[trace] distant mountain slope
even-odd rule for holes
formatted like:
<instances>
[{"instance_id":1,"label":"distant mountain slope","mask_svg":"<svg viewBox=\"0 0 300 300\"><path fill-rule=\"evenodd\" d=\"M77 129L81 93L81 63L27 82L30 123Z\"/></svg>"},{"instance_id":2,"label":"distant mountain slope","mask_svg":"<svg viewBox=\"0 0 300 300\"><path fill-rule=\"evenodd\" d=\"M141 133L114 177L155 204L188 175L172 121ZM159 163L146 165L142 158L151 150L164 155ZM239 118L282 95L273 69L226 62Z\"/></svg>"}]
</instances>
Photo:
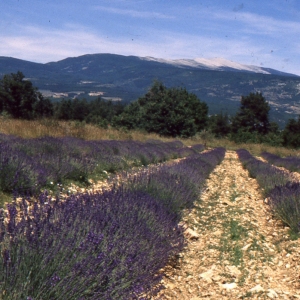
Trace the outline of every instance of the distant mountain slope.
<instances>
[{"instance_id":1,"label":"distant mountain slope","mask_svg":"<svg viewBox=\"0 0 300 300\"><path fill-rule=\"evenodd\" d=\"M296 76L296 75L279 71L277 70L250 65L246 65L238 63L222 58L213 58L207 59L203 58L189 59L177 59L173 60L159 59L151 57L140 58L149 61L154 61L162 63L170 64L174 66L186 68L187 67L202 69L221 71L247 72L277 75L288 76Z\"/></svg>"},{"instance_id":2,"label":"distant mountain slope","mask_svg":"<svg viewBox=\"0 0 300 300\"><path fill-rule=\"evenodd\" d=\"M126 56L110 54L90 54L77 57L67 58L60 61L41 64L8 57L0 57L0 76L20 70L28 78L47 96L58 97L72 97L79 96L88 98L92 95L98 95L116 100L121 98L124 102L133 101L145 93L155 79L162 81L167 87L186 87L188 91L195 93L200 99L208 103L211 115L225 110L230 114L234 114L239 105L241 96L257 91L262 92L272 107L271 114L272 119L282 124L287 119L300 113L300 77L290 74L271 69L244 65L223 59L192 59L170 60L147 57Z\"/></svg>"}]
</instances>

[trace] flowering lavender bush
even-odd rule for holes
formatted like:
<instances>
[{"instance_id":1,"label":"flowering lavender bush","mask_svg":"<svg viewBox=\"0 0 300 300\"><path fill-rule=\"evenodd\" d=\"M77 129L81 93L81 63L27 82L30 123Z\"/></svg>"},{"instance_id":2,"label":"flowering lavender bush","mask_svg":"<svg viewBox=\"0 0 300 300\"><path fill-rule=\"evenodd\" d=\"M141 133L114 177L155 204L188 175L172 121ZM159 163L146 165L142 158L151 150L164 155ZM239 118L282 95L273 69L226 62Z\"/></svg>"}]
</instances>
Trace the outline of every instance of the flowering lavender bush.
<instances>
[{"instance_id":1,"label":"flowering lavender bush","mask_svg":"<svg viewBox=\"0 0 300 300\"><path fill-rule=\"evenodd\" d=\"M39 180L43 180L43 170L38 170L38 172L34 172L31 167L35 165L35 160L29 158L26 154L18 152L11 147L6 143L0 143L0 189L5 192L9 192L13 190L23 191L26 190L32 190L35 186L35 182Z\"/></svg>"},{"instance_id":2,"label":"flowering lavender bush","mask_svg":"<svg viewBox=\"0 0 300 300\"><path fill-rule=\"evenodd\" d=\"M196 144L192 146L191 145L191 149L196 150L194 151L200 152L204 151L205 148L203 144Z\"/></svg>"},{"instance_id":3,"label":"flowering lavender bush","mask_svg":"<svg viewBox=\"0 0 300 300\"><path fill-rule=\"evenodd\" d=\"M191 208L194 201L198 199L205 180L216 165L222 161L225 155L225 148L217 148L202 154L195 154L186 158L178 163L171 165L164 165L160 167L155 166L147 169L133 176L128 173L124 173L122 182L126 181L131 190L142 190L147 192L160 202L168 211L175 212L179 221L183 208Z\"/></svg>"},{"instance_id":4,"label":"flowering lavender bush","mask_svg":"<svg viewBox=\"0 0 300 300\"><path fill-rule=\"evenodd\" d=\"M175 156L175 157L179 158L183 158L186 157L191 156L197 153L197 151L191 148L183 147L185 148L180 148L176 149Z\"/></svg>"},{"instance_id":5,"label":"flowering lavender bush","mask_svg":"<svg viewBox=\"0 0 300 300\"><path fill-rule=\"evenodd\" d=\"M273 154L266 152L260 153L262 154L260 155L270 163L279 167L283 167L293 172L300 172L300 157L294 157L292 156L283 158Z\"/></svg>"},{"instance_id":6,"label":"flowering lavender bush","mask_svg":"<svg viewBox=\"0 0 300 300\"><path fill-rule=\"evenodd\" d=\"M180 156L190 155L191 150L185 146L179 141L165 143L161 142L151 142L143 143L135 141L85 141L80 139L68 137L60 138L46 137L28 140L16 137L0 134L0 190L7 192L16 191L23 194L27 192L31 194L36 194L40 192L42 188L49 188L55 184L60 183L66 180L73 180L82 182L88 184L88 178L94 174L103 174L104 171L113 173L133 166L146 165L165 161L172 158Z\"/></svg>"},{"instance_id":7,"label":"flowering lavender bush","mask_svg":"<svg viewBox=\"0 0 300 300\"><path fill-rule=\"evenodd\" d=\"M264 188L265 194L269 199L268 201L270 209L274 215L281 219L285 224L289 225L292 231L300 231L300 183L291 182L292 179L289 174L255 158L246 150L240 149L242 150L237 150L237 152L241 161L248 170L251 175L256 178L260 186ZM273 159L272 155L269 156Z\"/></svg>"},{"instance_id":8,"label":"flowering lavender bush","mask_svg":"<svg viewBox=\"0 0 300 300\"><path fill-rule=\"evenodd\" d=\"M213 152L209 151L206 152L201 154L201 159L205 161L211 165L213 167L217 164L219 164L223 159L225 155L225 149L221 147L213 149ZM213 155L210 154L213 153Z\"/></svg>"},{"instance_id":9,"label":"flowering lavender bush","mask_svg":"<svg viewBox=\"0 0 300 300\"><path fill-rule=\"evenodd\" d=\"M208 152L204 161L200 153L188 158L173 166L164 166L161 170L148 168L158 173L145 172L134 177L130 176L122 184L102 193L73 195L64 199L52 199L46 192L40 195L38 201L29 206L29 199L24 199L20 202L8 205L8 215L2 210L0 214L0 246L2 255L0 261L0 281L1 299L7 300L18 299L46 300L53 299L149 299L160 289L161 275L158 271L166 265L170 257L179 252L184 245L183 230L178 224L180 217L180 209L191 206L193 201L197 199L205 178L213 168L212 164L206 162L210 156L219 158L210 161L220 162L226 150L219 148ZM154 187L161 184L158 188Z\"/></svg>"},{"instance_id":10,"label":"flowering lavender bush","mask_svg":"<svg viewBox=\"0 0 300 300\"><path fill-rule=\"evenodd\" d=\"M278 186L273 189L269 194L269 204L272 212L291 228L295 232L300 232L300 182L289 182L283 186Z\"/></svg>"},{"instance_id":11,"label":"flowering lavender bush","mask_svg":"<svg viewBox=\"0 0 300 300\"><path fill-rule=\"evenodd\" d=\"M237 152L239 158L244 166L249 172L250 176L256 179L258 183L264 191L265 196L268 196L269 192L276 186L282 186L291 180L290 174L281 170L280 170L273 166L269 164L257 159L251 155L248 151L240 148Z\"/></svg>"},{"instance_id":12,"label":"flowering lavender bush","mask_svg":"<svg viewBox=\"0 0 300 300\"><path fill-rule=\"evenodd\" d=\"M167 262L169 257L181 250L184 243L182 229L178 227L174 217L147 194L142 192L126 191L122 186L117 189L94 195L84 194L70 197L63 201L56 200L52 203L45 193L39 197L39 203L35 203L30 211L24 198L19 208L23 216L20 222L16 220L17 206L12 204L8 206L9 216L7 228L2 234L1 248L2 258L0 265L0 285L3 292L2 299L25 299L29 297L34 299L136 299L139 293L146 293L161 279L157 273Z\"/></svg>"}]
</instances>

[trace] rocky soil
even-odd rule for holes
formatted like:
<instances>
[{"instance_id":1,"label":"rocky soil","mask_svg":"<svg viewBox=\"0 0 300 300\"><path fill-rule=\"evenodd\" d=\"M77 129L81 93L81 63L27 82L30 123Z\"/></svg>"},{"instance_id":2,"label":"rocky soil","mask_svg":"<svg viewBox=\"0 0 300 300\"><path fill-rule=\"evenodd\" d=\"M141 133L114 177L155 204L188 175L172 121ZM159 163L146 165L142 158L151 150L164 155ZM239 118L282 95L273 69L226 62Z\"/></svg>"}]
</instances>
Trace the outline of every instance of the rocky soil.
<instances>
[{"instance_id":1,"label":"rocky soil","mask_svg":"<svg viewBox=\"0 0 300 300\"><path fill-rule=\"evenodd\" d=\"M273 217L269 211L266 202L255 179L250 178L247 171L243 169L235 152L227 151L224 161L217 167L207 180L206 187L194 209L186 214L184 221L187 228L187 246L177 259L165 269L166 275L163 281L166 288L159 295L158 299L187 299L191 300L210 299L300 299L300 240L293 239L289 232L289 228Z\"/></svg>"}]
</instances>

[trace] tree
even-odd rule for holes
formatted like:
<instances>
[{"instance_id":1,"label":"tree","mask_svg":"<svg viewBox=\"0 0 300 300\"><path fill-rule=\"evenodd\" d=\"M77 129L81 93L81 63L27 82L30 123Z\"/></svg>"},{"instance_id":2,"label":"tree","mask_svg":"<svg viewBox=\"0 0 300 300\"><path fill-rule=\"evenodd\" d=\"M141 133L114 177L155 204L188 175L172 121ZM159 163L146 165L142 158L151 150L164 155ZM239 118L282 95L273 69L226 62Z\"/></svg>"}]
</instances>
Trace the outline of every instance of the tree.
<instances>
[{"instance_id":1,"label":"tree","mask_svg":"<svg viewBox=\"0 0 300 300\"><path fill-rule=\"evenodd\" d=\"M209 119L209 128L212 134L213 132L214 136L218 138L223 137L228 135L230 131L230 125L228 115L226 114L220 113L222 114L212 115Z\"/></svg>"},{"instance_id":2,"label":"tree","mask_svg":"<svg viewBox=\"0 0 300 300\"><path fill-rule=\"evenodd\" d=\"M251 93L247 96L242 96L240 109L237 113L232 119L231 129L234 139L239 138L243 138L243 136L248 139L252 134L257 135L265 135L269 133L270 129L269 115L270 106L261 93Z\"/></svg>"},{"instance_id":3,"label":"tree","mask_svg":"<svg viewBox=\"0 0 300 300\"><path fill-rule=\"evenodd\" d=\"M0 111L1 113L5 112L15 118L32 119L44 114L51 115L53 111L52 105L50 104L48 99L44 99L41 93L32 85L31 81L23 79L25 78L22 72L18 71L16 74L12 73L8 75L4 75L0 82Z\"/></svg>"},{"instance_id":4,"label":"tree","mask_svg":"<svg viewBox=\"0 0 300 300\"><path fill-rule=\"evenodd\" d=\"M124 104L121 103L121 101L114 102L110 100L104 100L99 97L89 102L89 113L86 119L87 122L95 123L99 125L99 126L103 126L105 127L112 122L113 118L118 115L122 113L124 109Z\"/></svg>"},{"instance_id":5,"label":"tree","mask_svg":"<svg viewBox=\"0 0 300 300\"><path fill-rule=\"evenodd\" d=\"M113 122L112 123L114 127L121 127L129 129L128 130L141 128L142 120L141 108L138 102L139 101L135 101L129 104L130 105L125 106L124 110L120 115L113 118Z\"/></svg>"},{"instance_id":6,"label":"tree","mask_svg":"<svg viewBox=\"0 0 300 300\"><path fill-rule=\"evenodd\" d=\"M81 99L75 98L72 102L72 119L75 120L81 121L85 120L85 119L89 113L89 107L88 103L86 99Z\"/></svg>"},{"instance_id":7,"label":"tree","mask_svg":"<svg viewBox=\"0 0 300 300\"><path fill-rule=\"evenodd\" d=\"M199 100L196 95L189 93L185 88L167 88L160 82L156 81L145 95L127 106L122 114L116 118L114 124L117 126L122 126L131 129L143 129L149 132L157 133L161 135L174 137L178 136L187 137L195 135L198 132L204 129L207 123L207 117L208 109L207 105Z\"/></svg>"},{"instance_id":8,"label":"tree","mask_svg":"<svg viewBox=\"0 0 300 300\"><path fill-rule=\"evenodd\" d=\"M286 125L282 135L283 137L283 145L288 147L299 148L300 146L300 116L298 116L298 120L293 119L289 119L288 123Z\"/></svg>"},{"instance_id":9,"label":"tree","mask_svg":"<svg viewBox=\"0 0 300 300\"><path fill-rule=\"evenodd\" d=\"M38 101L34 103L33 107L34 113L34 117L36 118L45 117L49 117L53 116L54 110L53 103L47 98L43 98L42 94L39 93L38 97Z\"/></svg>"},{"instance_id":10,"label":"tree","mask_svg":"<svg viewBox=\"0 0 300 300\"><path fill-rule=\"evenodd\" d=\"M60 120L72 120L73 118L73 109L72 100L70 99L63 99L60 101L55 103L54 106L54 117Z\"/></svg>"}]
</instances>

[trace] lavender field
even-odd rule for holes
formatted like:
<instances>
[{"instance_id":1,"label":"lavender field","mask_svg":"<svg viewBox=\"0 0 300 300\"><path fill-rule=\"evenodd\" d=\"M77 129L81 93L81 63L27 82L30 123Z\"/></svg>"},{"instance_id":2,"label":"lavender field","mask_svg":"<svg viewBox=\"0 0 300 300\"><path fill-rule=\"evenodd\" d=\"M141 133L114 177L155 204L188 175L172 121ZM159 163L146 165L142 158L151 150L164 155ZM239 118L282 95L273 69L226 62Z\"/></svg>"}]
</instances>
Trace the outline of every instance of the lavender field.
<instances>
[{"instance_id":1,"label":"lavender field","mask_svg":"<svg viewBox=\"0 0 300 300\"><path fill-rule=\"evenodd\" d=\"M80 182L89 185L88 179L92 177L100 178L105 177L107 173L114 173L118 171L130 168L134 166L146 165L166 161L170 159L184 157L200 152L205 148L201 145L195 146L191 148L184 147L180 141L176 141L164 143L156 140L150 140L146 143L142 143L137 141L119 141L113 140L91 141L86 141L81 139L68 137L60 138L47 137L31 139L24 139L9 135L0 134L0 191L18 194L37 194L44 188L51 189L55 186L69 180Z\"/></svg>"},{"instance_id":2,"label":"lavender field","mask_svg":"<svg viewBox=\"0 0 300 300\"><path fill-rule=\"evenodd\" d=\"M186 148L181 141L163 142L151 139L146 142L109 140L87 141L75 138L40 138L28 140L1 134L1 192L12 194L11 201L0 210L0 281L1 299L22 299L35 300L44 299L155 299L166 287L164 279L168 278L164 267L183 254L188 245L184 222L187 211L196 213L194 218L207 225L203 231L203 242L207 236L206 231L212 230L210 235L216 239L215 232L226 231L226 216L234 214L235 206L244 204L258 206L267 203L268 213L288 225L293 232L299 233L300 209L299 205L300 193L299 183L294 181L289 171L271 165L272 154L261 154L269 163L254 157L245 149L236 150L240 161L247 170L246 175L255 178L265 199L258 203L246 197L239 196L242 191L227 192L230 187L235 189L241 180L243 188L246 177L242 181L231 167L234 162L232 153L227 154L227 160L224 165L225 148L217 148L207 151L199 144ZM243 266L238 264L256 249L255 242L240 255L237 246L226 248L227 240L221 235L219 243L214 246L225 255L226 251L232 255L230 259L242 272ZM89 187L91 180L108 180L110 187L94 192L69 193L67 187L70 182ZM233 231L254 230L251 226L241 221L240 225L233 226L237 221L231 221L229 240L238 237L241 241L240 249L244 248L243 238ZM193 252L196 260L192 263L202 270L202 264L215 264L215 260L204 262ZM201 284L204 294L206 289L200 276L196 275L197 287ZM199 210L202 205L211 211L211 219L207 219L205 211ZM220 196L218 212L214 211L214 198ZM214 180L218 180L225 189L221 195ZM214 257L210 248L202 257ZM233 185L228 184L229 177L235 180ZM208 177L214 181L213 185L206 182ZM201 196L210 193L209 200ZM199 252L204 244L198 242ZM224 202L229 208L224 210ZM183 282L177 282L177 286L181 286ZM225 202L224 195L230 199ZM218 230L212 228L219 225Z\"/></svg>"},{"instance_id":3,"label":"lavender field","mask_svg":"<svg viewBox=\"0 0 300 300\"><path fill-rule=\"evenodd\" d=\"M260 153L262 154L260 155L270 163L279 167L283 167L290 171L295 172L300 172L300 157L295 156L281 157L271 153L267 152Z\"/></svg>"},{"instance_id":4,"label":"lavender field","mask_svg":"<svg viewBox=\"0 0 300 300\"><path fill-rule=\"evenodd\" d=\"M289 172L279 169L268 163L261 161L254 157L246 150L241 149L236 151L240 160L246 169L248 169L250 176L256 179L258 183L263 190L265 197L268 197L268 203L271 212L289 226L293 232L298 233L300 230L300 185L299 181L295 181ZM297 170L298 168L299 159L295 157L287 158L281 158L273 154L264 152L261 156L276 166L282 166L289 170Z\"/></svg>"},{"instance_id":5,"label":"lavender field","mask_svg":"<svg viewBox=\"0 0 300 300\"><path fill-rule=\"evenodd\" d=\"M145 143L130 141L87 141L71 138L44 138L28 140L2 135L0 139L1 155L1 190L7 192L12 192L17 196L21 195L21 200L13 201L0 211L0 245L2 254L0 264L0 281L1 299L138 299L149 299L162 288L161 279L163 275L160 271L168 261L182 250L185 244L183 227L179 224L184 209L192 208L201 193L205 180L215 167L225 156L225 148L217 148L201 154L204 147L199 145L187 149L180 141L165 143L157 141L149 141ZM91 175L111 173L112 188L101 192L73 194L67 196L48 194L47 187L70 179L88 183ZM170 164L150 165L179 157L186 157L178 162ZM140 165L147 166L139 172L131 171L131 167ZM119 171L118 180L114 178L113 173Z\"/></svg>"}]
</instances>

